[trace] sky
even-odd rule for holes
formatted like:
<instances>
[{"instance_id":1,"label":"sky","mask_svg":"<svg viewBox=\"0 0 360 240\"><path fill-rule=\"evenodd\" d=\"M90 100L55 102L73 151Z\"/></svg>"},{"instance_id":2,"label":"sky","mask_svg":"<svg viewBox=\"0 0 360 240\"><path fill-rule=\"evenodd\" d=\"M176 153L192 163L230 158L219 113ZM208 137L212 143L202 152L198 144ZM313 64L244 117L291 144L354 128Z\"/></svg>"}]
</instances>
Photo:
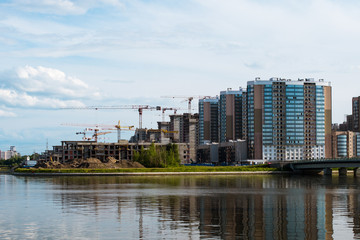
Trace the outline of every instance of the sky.
<instances>
[{"instance_id":1,"label":"sky","mask_svg":"<svg viewBox=\"0 0 360 240\"><path fill-rule=\"evenodd\" d=\"M323 79L332 83L333 123L343 123L345 114L351 114L351 98L360 95L359 85L360 65L360 27L360 2L353 0L344 1L336 0L184 0L178 1L168 0L0 0L0 150L7 150L14 145L22 155L40 152L60 144L62 140L81 140L81 135L75 134L95 124L116 125L120 119L122 125L138 125L139 119L137 110L94 110L62 109L89 106L145 105L180 108L179 112L187 110L186 98L165 98L162 96L215 96L227 88L238 89L257 77L264 79L278 77L290 79L307 78ZM143 116L143 127L155 128L162 117L159 111L145 110ZM103 141L115 141L116 132L104 136ZM134 132L129 131L121 133L123 138L129 138ZM198 101L194 100L192 106L195 112Z\"/></svg>"}]
</instances>

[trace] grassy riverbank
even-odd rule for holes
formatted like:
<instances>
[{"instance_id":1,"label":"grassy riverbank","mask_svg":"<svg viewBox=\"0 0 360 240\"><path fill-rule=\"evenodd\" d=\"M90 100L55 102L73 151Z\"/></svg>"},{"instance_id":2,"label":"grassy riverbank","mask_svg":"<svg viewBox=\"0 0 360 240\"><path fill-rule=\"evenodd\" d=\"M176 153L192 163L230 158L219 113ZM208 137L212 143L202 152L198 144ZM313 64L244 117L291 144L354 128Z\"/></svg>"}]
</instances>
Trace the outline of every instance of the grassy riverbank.
<instances>
[{"instance_id":1,"label":"grassy riverbank","mask_svg":"<svg viewBox=\"0 0 360 240\"><path fill-rule=\"evenodd\" d=\"M0 173L6 173L10 172L10 167L6 166L0 166Z\"/></svg>"},{"instance_id":2,"label":"grassy riverbank","mask_svg":"<svg viewBox=\"0 0 360 240\"><path fill-rule=\"evenodd\" d=\"M22 173L141 173L152 172L150 173L157 172L238 172L247 171L245 172L254 171L276 171L280 170L276 168L271 168L267 165L257 165L255 166L217 166L213 167L203 166L183 166L179 167L159 168L132 168L110 169L98 169L84 168L62 169L58 169L36 168L19 168L15 170L15 172Z\"/></svg>"}]
</instances>

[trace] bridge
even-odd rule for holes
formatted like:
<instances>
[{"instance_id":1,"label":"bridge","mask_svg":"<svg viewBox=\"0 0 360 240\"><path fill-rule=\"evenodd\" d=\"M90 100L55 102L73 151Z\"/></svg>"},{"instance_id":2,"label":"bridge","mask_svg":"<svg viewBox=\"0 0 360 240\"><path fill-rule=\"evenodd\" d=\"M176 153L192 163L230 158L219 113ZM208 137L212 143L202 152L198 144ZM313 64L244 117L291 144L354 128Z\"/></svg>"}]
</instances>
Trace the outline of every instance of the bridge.
<instances>
[{"instance_id":1,"label":"bridge","mask_svg":"<svg viewBox=\"0 0 360 240\"><path fill-rule=\"evenodd\" d=\"M291 163L289 163L289 167L296 173L305 173L303 174L319 173L323 171L325 175L332 175L332 168L339 168L339 175L347 175L347 168L354 168L354 176L360 176L360 158L346 158L344 159L324 159L308 160L298 161Z\"/></svg>"}]
</instances>

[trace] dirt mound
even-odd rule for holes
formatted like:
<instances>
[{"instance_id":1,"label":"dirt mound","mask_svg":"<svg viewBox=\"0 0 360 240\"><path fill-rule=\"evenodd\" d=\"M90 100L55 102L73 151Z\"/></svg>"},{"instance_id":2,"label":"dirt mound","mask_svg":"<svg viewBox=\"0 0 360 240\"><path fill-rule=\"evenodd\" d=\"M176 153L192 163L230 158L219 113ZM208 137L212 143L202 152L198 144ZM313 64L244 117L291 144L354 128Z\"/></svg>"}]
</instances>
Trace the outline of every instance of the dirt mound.
<instances>
[{"instance_id":1,"label":"dirt mound","mask_svg":"<svg viewBox=\"0 0 360 240\"><path fill-rule=\"evenodd\" d=\"M62 168L76 168L84 161L81 159L70 159L72 160L68 160L62 164Z\"/></svg>"},{"instance_id":2,"label":"dirt mound","mask_svg":"<svg viewBox=\"0 0 360 240\"><path fill-rule=\"evenodd\" d=\"M99 159L93 158L87 158L89 159L82 160L78 166L76 167L79 168L106 168L104 163L102 163Z\"/></svg>"},{"instance_id":3,"label":"dirt mound","mask_svg":"<svg viewBox=\"0 0 360 240\"><path fill-rule=\"evenodd\" d=\"M107 160L107 162L105 163L111 164L115 164L119 161L118 160L112 157L108 157Z\"/></svg>"},{"instance_id":4,"label":"dirt mound","mask_svg":"<svg viewBox=\"0 0 360 240\"><path fill-rule=\"evenodd\" d=\"M52 161L50 162L39 162L33 167L38 168L63 168L62 164L60 162Z\"/></svg>"}]
</instances>

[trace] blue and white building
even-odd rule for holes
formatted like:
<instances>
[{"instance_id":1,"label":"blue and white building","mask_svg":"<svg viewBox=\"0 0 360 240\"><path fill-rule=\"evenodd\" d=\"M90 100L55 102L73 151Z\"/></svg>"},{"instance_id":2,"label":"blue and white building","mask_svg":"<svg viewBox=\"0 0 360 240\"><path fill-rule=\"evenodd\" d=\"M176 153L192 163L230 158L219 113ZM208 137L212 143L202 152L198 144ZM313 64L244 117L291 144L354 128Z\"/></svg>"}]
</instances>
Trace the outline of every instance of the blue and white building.
<instances>
[{"instance_id":1,"label":"blue and white building","mask_svg":"<svg viewBox=\"0 0 360 240\"><path fill-rule=\"evenodd\" d=\"M253 81L249 81L247 85L247 127L248 149L248 157L254 159L261 159L269 161L293 161L307 159L317 159L331 157L331 84L323 80L305 79L292 80L288 79L274 78L267 80L261 80L257 78Z\"/></svg>"}]
</instances>

